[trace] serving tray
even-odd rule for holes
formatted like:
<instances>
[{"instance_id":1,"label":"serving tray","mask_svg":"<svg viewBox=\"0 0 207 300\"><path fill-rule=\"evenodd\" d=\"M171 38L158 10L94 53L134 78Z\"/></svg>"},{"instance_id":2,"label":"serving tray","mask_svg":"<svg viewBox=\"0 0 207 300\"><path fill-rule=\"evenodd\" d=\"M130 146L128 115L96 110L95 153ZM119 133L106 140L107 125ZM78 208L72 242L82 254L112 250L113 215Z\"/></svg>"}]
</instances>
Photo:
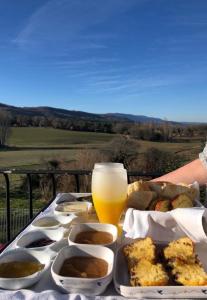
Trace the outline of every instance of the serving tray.
<instances>
[{"instance_id":1,"label":"serving tray","mask_svg":"<svg viewBox=\"0 0 207 300\"><path fill-rule=\"evenodd\" d=\"M115 258L115 264L113 280L116 291L121 295L125 297L132 298L154 298L152 299L161 298L183 299L202 298L207 298L207 286L181 286L177 285L171 286L161 286L139 287L141 286L134 287L130 286L129 281L129 277L127 265L126 260L123 254L122 247L135 241L129 238L124 240L117 251ZM207 244L201 243L203 244L195 244L195 251L199 258L206 272L207 270ZM163 246L163 242L156 241L155 243Z\"/></svg>"}]
</instances>

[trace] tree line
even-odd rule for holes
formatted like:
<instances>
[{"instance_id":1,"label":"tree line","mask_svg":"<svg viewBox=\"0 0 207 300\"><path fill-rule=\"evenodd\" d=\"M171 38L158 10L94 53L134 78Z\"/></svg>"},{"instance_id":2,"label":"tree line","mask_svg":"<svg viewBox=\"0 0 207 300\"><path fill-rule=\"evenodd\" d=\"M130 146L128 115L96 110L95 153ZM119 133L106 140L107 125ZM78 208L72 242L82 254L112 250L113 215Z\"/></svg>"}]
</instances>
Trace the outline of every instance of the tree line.
<instances>
[{"instance_id":1,"label":"tree line","mask_svg":"<svg viewBox=\"0 0 207 300\"><path fill-rule=\"evenodd\" d=\"M9 127L51 127L57 129L76 131L98 132L105 133L121 134L137 140L142 140L162 142L166 142L179 141L179 139L185 137L191 139L191 138L202 137L203 140L206 140L207 134L207 124L193 125L189 125L169 122L165 121L161 123L146 123L127 121L110 120L104 119L59 118L48 116L32 116L18 115L14 116L5 111L0 111L0 147L5 146L9 133Z\"/></svg>"}]
</instances>

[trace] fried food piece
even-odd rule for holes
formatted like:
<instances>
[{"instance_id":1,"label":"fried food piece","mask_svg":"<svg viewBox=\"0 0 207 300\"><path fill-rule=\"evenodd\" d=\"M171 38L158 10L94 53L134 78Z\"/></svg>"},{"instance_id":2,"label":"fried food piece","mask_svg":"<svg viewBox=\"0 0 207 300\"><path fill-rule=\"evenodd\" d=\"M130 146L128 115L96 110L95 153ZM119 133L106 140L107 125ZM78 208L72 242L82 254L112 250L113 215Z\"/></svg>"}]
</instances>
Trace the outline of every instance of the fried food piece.
<instances>
[{"instance_id":1,"label":"fried food piece","mask_svg":"<svg viewBox=\"0 0 207 300\"><path fill-rule=\"evenodd\" d=\"M155 245L153 243L152 239L149 237L146 238L138 240L131 244L127 245L123 247L123 252L127 260L129 270L139 261L142 259L145 259L151 262L154 262L156 257L155 249Z\"/></svg>"},{"instance_id":2,"label":"fried food piece","mask_svg":"<svg viewBox=\"0 0 207 300\"><path fill-rule=\"evenodd\" d=\"M169 278L166 272L161 264L155 264L151 262L148 260L142 259L131 269L130 274L130 284L133 286L160 286L167 285L169 280Z\"/></svg>"},{"instance_id":3,"label":"fried food piece","mask_svg":"<svg viewBox=\"0 0 207 300\"><path fill-rule=\"evenodd\" d=\"M171 204L172 204L173 209L178 208L186 208L193 207L193 203L191 199L185 194L182 194L176 197L176 198L172 200Z\"/></svg>"},{"instance_id":4,"label":"fried food piece","mask_svg":"<svg viewBox=\"0 0 207 300\"><path fill-rule=\"evenodd\" d=\"M190 198L192 202L194 200L197 194L197 190L193 187L186 186L182 185L170 184L164 183L163 187L162 188L162 193L163 197L165 197L169 199L173 199L179 195L184 194Z\"/></svg>"},{"instance_id":5,"label":"fried food piece","mask_svg":"<svg viewBox=\"0 0 207 300\"><path fill-rule=\"evenodd\" d=\"M168 246L165 248L164 249L164 256L166 260L173 260L171 261L178 259L184 262L193 263L197 262L196 261L196 256L194 252L194 245L191 239L187 237L184 237L177 240L170 242Z\"/></svg>"},{"instance_id":6,"label":"fried food piece","mask_svg":"<svg viewBox=\"0 0 207 300\"><path fill-rule=\"evenodd\" d=\"M190 263L181 261L177 259L175 261L171 262L172 271L171 271L175 279L175 281L183 285L188 286L202 286L207 284L207 275L202 266L200 263Z\"/></svg>"},{"instance_id":7,"label":"fried food piece","mask_svg":"<svg viewBox=\"0 0 207 300\"><path fill-rule=\"evenodd\" d=\"M170 210L171 208L171 201L167 199L163 200L162 199L158 199L158 200L155 206L155 210L158 211L165 212Z\"/></svg>"}]
</instances>

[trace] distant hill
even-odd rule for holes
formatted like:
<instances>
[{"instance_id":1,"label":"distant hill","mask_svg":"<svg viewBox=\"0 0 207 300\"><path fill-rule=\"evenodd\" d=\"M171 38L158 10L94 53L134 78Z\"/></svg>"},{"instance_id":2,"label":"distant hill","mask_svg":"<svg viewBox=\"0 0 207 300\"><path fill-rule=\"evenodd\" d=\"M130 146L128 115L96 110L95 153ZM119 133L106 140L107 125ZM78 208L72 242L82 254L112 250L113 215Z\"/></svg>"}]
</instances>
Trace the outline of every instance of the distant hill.
<instances>
[{"instance_id":1,"label":"distant hill","mask_svg":"<svg viewBox=\"0 0 207 300\"><path fill-rule=\"evenodd\" d=\"M85 112L81 111L69 110L58 108L44 106L40 107L18 107L4 104L0 102L0 109L8 112L14 117L18 116L37 117L48 117L52 118L71 119L77 120L77 119L93 121L111 121L130 122L134 122L147 123L151 122L156 123L162 123L166 121L159 118L155 118L141 115L137 115L118 113L97 114Z\"/></svg>"},{"instance_id":2,"label":"distant hill","mask_svg":"<svg viewBox=\"0 0 207 300\"><path fill-rule=\"evenodd\" d=\"M109 114L105 114L105 116L110 116L108 117L115 118L126 119L134 122L149 123L149 122L160 123L167 122L163 120L163 119L151 117L140 115L127 114L119 113L107 113Z\"/></svg>"}]
</instances>

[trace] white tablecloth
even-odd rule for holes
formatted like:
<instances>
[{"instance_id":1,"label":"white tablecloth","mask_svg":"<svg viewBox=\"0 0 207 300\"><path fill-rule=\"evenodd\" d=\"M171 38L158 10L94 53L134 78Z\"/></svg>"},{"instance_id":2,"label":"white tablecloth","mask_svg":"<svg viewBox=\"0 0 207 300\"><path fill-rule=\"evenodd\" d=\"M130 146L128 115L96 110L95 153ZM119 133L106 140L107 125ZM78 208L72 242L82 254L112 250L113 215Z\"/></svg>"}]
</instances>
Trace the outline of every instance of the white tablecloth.
<instances>
[{"instance_id":1,"label":"white tablecloth","mask_svg":"<svg viewBox=\"0 0 207 300\"><path fill-rule=\"evenodd\" d=\"M42 279L36 284L32 287L27 289L15 291L0 290L0 300L21 300L25 299L32 300L43 300L41 299L48 300L69 300L102 299L106 299L110 300L117 299L124 299L124 297L119 296L116 292L114 288L112 282L110 285L102 296L91 297L87 297L81 294L64 294L58 290L58 288L55 284L51 275L50 270L45 273ZM41 216L53 213L56 205L55 202L61 197L67 196L67 194L58 194L54 201L50 205L45 211L40 214L37 218ZM15 240L3 251L6 251L15 248L16 240ZM33 229L30 224L17 238L21 235ZM86 196L90 194L74 193L71 195L78 196ZM62 244L62 246L68 245L66 239Z\"/></svg>"}]
</instances>

